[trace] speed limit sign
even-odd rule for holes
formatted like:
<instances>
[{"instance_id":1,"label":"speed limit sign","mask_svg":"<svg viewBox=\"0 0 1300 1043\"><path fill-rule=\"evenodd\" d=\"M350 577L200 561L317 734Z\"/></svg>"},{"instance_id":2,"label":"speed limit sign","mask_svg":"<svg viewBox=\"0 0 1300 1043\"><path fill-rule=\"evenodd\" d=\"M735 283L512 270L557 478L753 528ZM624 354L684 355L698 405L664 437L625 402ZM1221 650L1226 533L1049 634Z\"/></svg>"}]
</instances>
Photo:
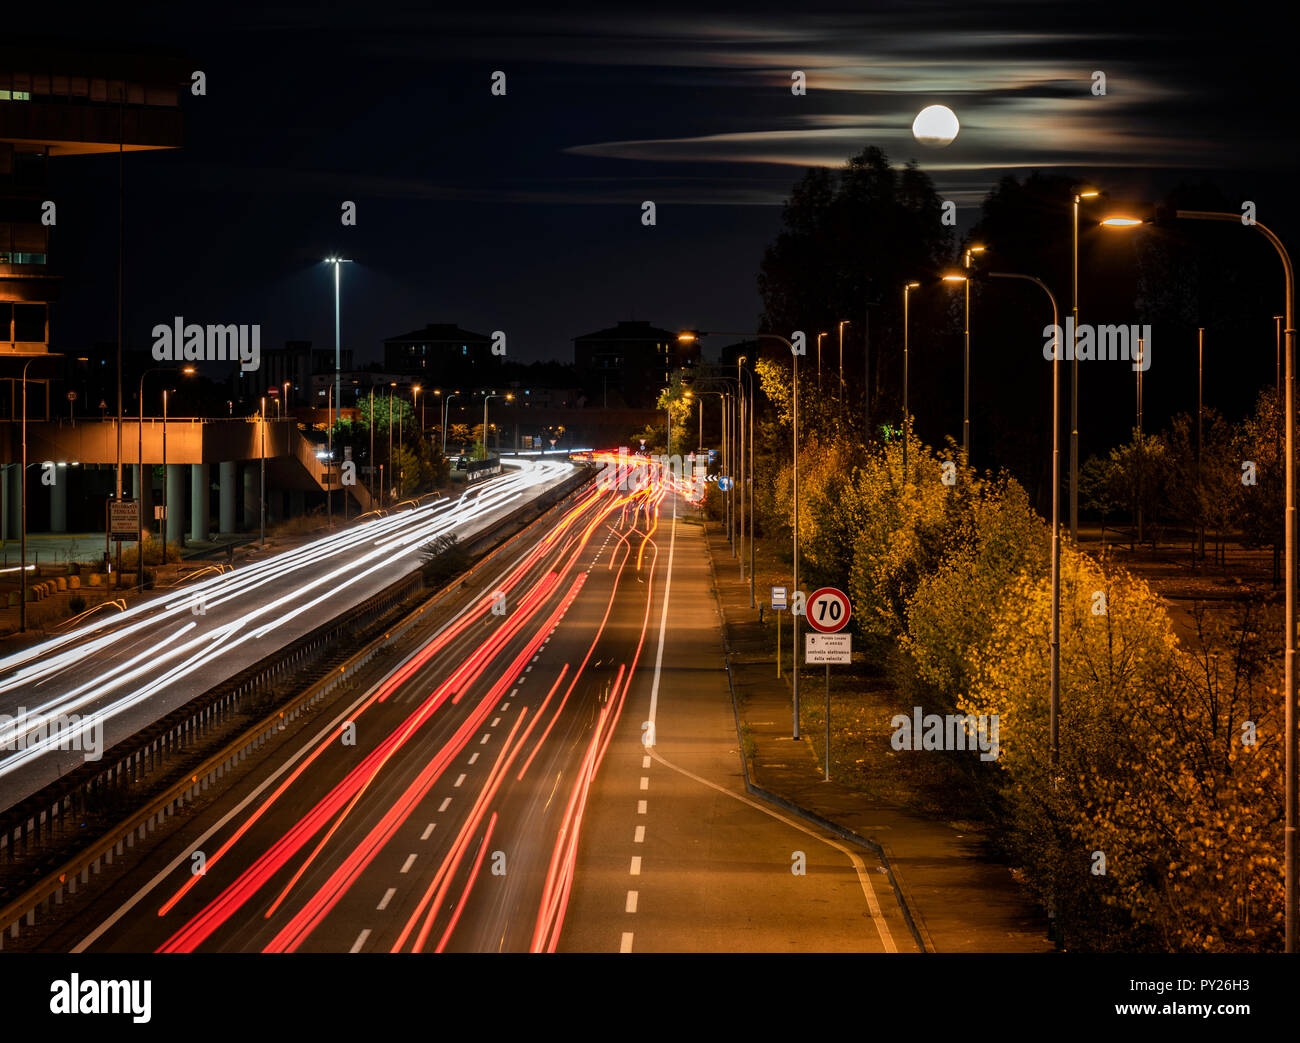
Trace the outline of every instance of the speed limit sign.
<instances>
[{"instance_id":1,"label":"speed limit sign","mask_svg":"<svg viewBox=\"0 0 1300 1043\"><path fill-rule=\"evenodd\" d=\"M823 633L835 633L841 630L848 622L851 613L849 597L842 591L832 587L824 587L815 591L808 600L806 618L812 628Z\"/></svg>"}]
</instances>

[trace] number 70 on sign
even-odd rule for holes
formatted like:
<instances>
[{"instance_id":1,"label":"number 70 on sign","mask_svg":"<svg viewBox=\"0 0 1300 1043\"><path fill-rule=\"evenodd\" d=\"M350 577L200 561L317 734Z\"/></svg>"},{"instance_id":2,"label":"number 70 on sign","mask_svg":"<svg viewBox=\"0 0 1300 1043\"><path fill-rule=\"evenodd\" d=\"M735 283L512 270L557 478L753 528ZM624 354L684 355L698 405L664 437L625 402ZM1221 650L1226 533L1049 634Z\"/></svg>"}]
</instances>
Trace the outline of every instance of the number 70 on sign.
<instances>
[{"instance_id":1,"label":"number 70 on sign","mask_svg":"<svg viewBox=\"0 0 1300 1043\"><path fill-rule=\"evenodd\" d=\"M806 614L809 626L822 633L835 633L841 630L848 622L851 615L851 608L848 596L841 590L831 587L825 587L814 591L809 600Z\"/></svg>"}]
</instances>

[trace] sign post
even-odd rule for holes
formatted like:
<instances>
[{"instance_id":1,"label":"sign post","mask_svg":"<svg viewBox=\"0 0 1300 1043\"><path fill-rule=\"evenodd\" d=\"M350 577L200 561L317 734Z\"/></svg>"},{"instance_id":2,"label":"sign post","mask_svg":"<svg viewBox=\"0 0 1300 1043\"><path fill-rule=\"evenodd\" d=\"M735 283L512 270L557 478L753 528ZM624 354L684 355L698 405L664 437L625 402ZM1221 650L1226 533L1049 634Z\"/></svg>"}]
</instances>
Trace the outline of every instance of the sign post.
<instances>
[{"instance_id":1,"label":"sign post","mask_svg":"<svg viewBox=\"0 0 1300 1043\"><path fill-rule=\"evenodd\" d=\"M787 607L787 589L783 586L772 586L771 591L771 607L774 612L784 611ZM777 622L777 654L776 661L778 678L782 677L781 670L781 626L778 615Z\"/></svg>"},{"instance_id":2,"label":"sign post","mask_svg":"<svg viewBox=\"0 0 1300 1043\"><path fill-rule=\"evenodd\" d=\"M809 625L818 633L806 634L806 664L822 663L826 664L825 687L825 781L830 781L831 745L831 711L829 685L831 663L851 663L851 634L839 634L847 624L851 614L850 600L843 591L832 587L823 587L814 592L808 600L807 617Z\"/></svg>"}]
</instances>

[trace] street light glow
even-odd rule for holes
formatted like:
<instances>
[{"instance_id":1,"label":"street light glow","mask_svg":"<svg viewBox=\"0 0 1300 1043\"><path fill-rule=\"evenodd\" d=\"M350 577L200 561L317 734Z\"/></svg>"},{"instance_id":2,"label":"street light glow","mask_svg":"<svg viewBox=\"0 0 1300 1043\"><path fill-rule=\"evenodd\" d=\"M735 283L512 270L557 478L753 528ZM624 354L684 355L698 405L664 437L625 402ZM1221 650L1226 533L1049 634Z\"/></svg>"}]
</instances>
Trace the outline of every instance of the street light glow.
<instances>
[{"instance_id":1,"label":"street light glow","mask_svg":"<svg viewBox=\"0 0 1300 1043\"><path fill-rule=\"evenodd\" d=\"M1114 216L1101 220L1101 226L1116 228L1128 228L1140 225L1144 223L1141 219L1119 216Z\"/></svg>"}]
</instances>

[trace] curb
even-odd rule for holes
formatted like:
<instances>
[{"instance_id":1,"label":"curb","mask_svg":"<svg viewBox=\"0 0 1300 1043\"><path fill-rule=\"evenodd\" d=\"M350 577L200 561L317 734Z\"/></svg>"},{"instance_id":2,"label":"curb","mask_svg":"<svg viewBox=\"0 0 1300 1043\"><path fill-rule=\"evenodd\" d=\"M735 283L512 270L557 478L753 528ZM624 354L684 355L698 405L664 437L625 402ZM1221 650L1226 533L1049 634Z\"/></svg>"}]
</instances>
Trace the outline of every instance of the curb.
<instances>
[{"instance_id":1,"label":"curb","mask_svg":"<svg viewBox=\"0 0 1300 1043\"><path fill-rule=\"evenodd\" d=\"M923 920L913 910L914 903L908 898L908 890L904 884L887 845L859 834L758 785L751 779L741 731L741 716L736 698L734 677L731 664L731 652L726 631L727 619L718 588L717 574L706 522L704 528L705 544L708 555L715 605L722 625L720 629L743 775L747 792L874 854L884 865L896 899L914 940L923 954L936 953L936 949Z\"/></svg>"}]
</instances>

